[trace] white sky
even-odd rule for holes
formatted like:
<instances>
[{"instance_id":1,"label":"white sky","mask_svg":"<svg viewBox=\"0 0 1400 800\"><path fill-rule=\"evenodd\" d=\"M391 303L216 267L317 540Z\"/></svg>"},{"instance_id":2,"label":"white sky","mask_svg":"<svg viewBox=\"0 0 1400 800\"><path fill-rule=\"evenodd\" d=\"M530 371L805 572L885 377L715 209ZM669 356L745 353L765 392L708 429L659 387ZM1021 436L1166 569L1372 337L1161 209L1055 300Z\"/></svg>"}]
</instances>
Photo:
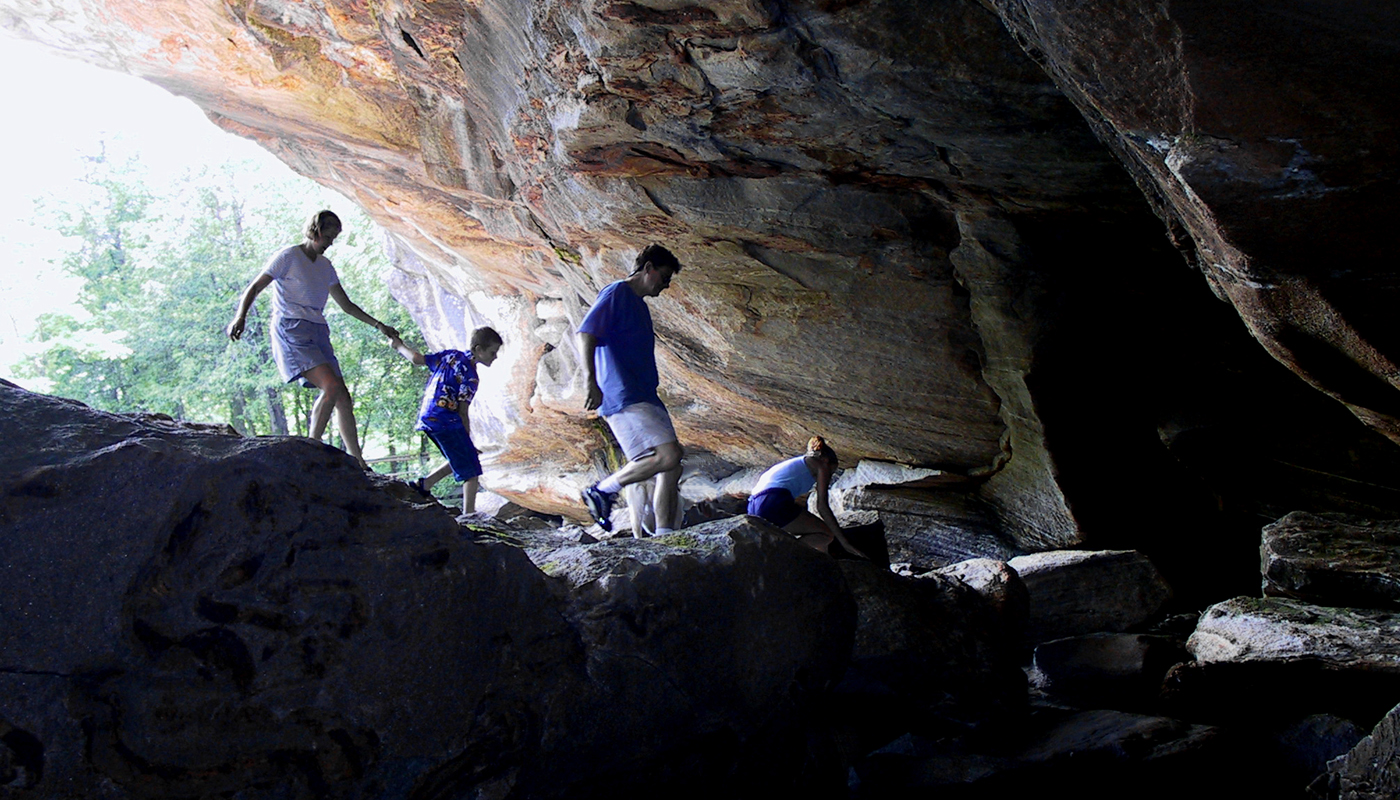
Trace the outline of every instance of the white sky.
<instances>
[{"instance_id":1,"label":"white sky","mask_svg":"<svg viewBox=\"0 0 1400 800\"><path fill-rule=\"evenodd\" d=\"M122 158L135 153L150 170L153 186L210 162L242 157L280 166L280 162L254 143L225 132L210 122L195 105L137 77L99 69L0 31L0 76L0 112L6 121L0 128L0 376L12 380L11 367L25 354L24 342L40 314L67 309L77 283L46 262L55 256L56 236L32 225L34 199L44 195L63 196L84 172L81 156L97 153L101 140L109 140L108 154Z\"/></svg>"}]
</instances>

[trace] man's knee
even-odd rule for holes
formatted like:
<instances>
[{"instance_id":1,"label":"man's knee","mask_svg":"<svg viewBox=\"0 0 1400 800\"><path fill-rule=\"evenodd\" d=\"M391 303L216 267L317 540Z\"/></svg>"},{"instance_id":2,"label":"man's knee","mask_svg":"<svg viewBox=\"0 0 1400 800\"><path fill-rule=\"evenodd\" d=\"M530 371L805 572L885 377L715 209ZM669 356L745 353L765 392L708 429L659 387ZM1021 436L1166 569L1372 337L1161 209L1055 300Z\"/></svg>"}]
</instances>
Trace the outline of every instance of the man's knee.
<instances>
[{"instance_id":1,"label":"man's knee","mask_svg":"<svg viewBox=\"0 0 1400 800\"><path fill-rule=\"evenodd\" d=\"M657 446L654 451L658 474L669 473L675 473L677 478L679 475L681 462L683 455L683 450L678 442L670 442Z\"/></svg>"}]
</instances>

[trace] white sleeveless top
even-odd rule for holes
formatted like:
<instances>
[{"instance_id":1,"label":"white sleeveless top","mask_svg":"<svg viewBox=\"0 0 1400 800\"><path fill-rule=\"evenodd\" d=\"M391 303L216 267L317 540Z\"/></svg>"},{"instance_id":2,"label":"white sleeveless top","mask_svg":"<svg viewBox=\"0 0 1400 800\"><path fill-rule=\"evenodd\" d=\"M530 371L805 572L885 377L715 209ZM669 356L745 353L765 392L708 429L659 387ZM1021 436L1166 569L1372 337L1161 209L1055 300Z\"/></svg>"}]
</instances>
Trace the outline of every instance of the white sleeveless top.
<instances>
[{"instance_id":1,"label":"white sleeveless top","mask_svg":"<svg viewBox=\"0 0 1400 800\"><path fill-rule=\"evenodd\" d=\"M816 479L805 463L805 456L799 456L776 464L763 473L754 489L753 494L772 488L782 488L787 490L796 498L808 493L814 488Z\"/></svg>"}]
</instances>

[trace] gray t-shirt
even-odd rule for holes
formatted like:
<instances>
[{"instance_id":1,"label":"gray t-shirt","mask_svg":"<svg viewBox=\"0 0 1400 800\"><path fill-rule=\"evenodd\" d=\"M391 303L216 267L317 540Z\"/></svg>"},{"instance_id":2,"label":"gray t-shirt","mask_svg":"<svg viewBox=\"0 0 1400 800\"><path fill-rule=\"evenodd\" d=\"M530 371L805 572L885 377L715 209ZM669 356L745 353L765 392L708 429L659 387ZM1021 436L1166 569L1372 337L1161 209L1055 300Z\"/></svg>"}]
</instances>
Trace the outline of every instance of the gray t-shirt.
<instances>
[{"instance_id":1,"label":"gray t-shirt","mask_svg":"<svg viewBox=\"0 0 1400 800\"><path fill-rule=\"evenodd\" d=\"M314 263L310 261L300 247L294 245L281 250L270 258L263 272L273 278L272 307L273 319L301 319L323 324L327 323L322 313L331 287L340 281L330 260L323 255L319 256Z\"/></svg>"}]
</instances>

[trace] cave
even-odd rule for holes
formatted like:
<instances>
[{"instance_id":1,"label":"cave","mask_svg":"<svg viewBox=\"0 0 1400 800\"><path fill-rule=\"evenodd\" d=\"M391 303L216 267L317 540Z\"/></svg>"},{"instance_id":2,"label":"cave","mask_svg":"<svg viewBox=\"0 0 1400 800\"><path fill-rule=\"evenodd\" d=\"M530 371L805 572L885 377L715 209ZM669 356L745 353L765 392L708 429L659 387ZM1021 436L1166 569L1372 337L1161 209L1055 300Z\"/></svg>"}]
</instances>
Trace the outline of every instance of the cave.
<instances>
[{"instance_id":1,"label":"cave","mask_svg":"<svg viewBox=\"0 0 1400 800\"><path fill-rule=\"evenodd\" d=\"M1388 332L1400 281L1379 240L1400 198L1400 11L1383 4L972 0L586 0L383 2L0 0L3 28L93 64L137 75L198 104L214 124L259 143L295 170L352 198L387 232L396 262L391 287L433 346L449 346L481 318L504 334L510 403L487 411L492 485L521 515L468 528L309 440L243 437L197 422L112 415L3 384L0 555L0 785L17 797L585 797L697 791L747 797L778 790L875 799L1070 786L1092 796L1184 791L1217 774L1219 795L1370 797L1400 790L1394 749L1400 656L1387 649L1400 587L1400 336ZM667 541L593 538L577 493L607 461L612 443L583 409L581 354L572 333L595 298L649 242L669 246L686 267L653 304L663 395L687 454L690 506L716 510L741 476L795 453L816 432L842 455L841 514L877 531L883 564L814 557L756 521L715 513ZM1353 631L1365 642L1344 653L1304 648L1267 659L1230 621L1270 619L1305 644L1304 624ZM1151 608L1135 619L1058 622L1038 602L1113 606L1125 590ZM1072 664L1130 658L1143 685L1075 680ZM997 738L1011 728L1045 733L1014 748Z\"/></svg>"}]
</instances>

